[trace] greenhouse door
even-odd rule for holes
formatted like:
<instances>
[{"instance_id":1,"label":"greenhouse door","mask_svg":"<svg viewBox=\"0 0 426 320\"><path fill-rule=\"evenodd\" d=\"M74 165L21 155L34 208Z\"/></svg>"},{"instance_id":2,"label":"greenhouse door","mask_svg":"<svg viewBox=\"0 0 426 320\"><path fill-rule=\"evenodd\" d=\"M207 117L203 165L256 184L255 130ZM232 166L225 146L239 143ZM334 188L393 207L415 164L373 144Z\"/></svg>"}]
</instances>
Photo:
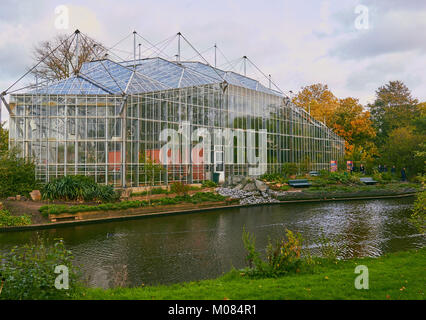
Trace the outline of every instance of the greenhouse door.
<instances>
[{"instance_id":1,"label":"greenhouse door","mask_svg":"<svg viewBox=\"0 0 426 320\"><path fill-rule=\"evenodd\" d=\"M216 151L215 149L214 154L214 173L219 174L219 179L218 179L220 183L224 182L224 155L223 151Z\"/></svg>"}]
</instances>

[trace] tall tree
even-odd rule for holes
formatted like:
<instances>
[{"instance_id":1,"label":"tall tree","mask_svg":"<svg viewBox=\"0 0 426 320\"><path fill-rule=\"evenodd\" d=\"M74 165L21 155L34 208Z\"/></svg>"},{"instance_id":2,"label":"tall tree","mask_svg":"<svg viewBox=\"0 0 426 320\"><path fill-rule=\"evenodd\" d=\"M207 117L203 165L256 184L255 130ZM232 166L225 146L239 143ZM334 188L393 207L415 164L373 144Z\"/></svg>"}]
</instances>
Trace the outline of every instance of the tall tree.
<instances>
[{"instance_id":1,"label":"tall tree","mask_svg":"<svg viewBox=\"0 0 426 320\"><path fill-rule=\"evenodd\" d=\"M390 81L389 83L379 88L376 92L376 99L374 103L368 105L374 125L377 131L377 137L376 141L379 147L385 145L390 133L396 128L405 127L412 124L411 123L414 119L419 116L418 100L413 98L410 91L402 81Z\"/></svg>"},{"instance_id":2,"label":"tall tree","mask_svg":"<svg viewBox=\"0 0 426 320\"><path fill-rule=\"evenodd\" d=\"M301 91L293 99L293 103L300 107L305 109L306 111L310 111L310 114L316 119L321 121L325 121L327 125L328 125L336 109L338 108L339 104L338 98L329 90L327 85L324 85L319 83L308 86L303 87Z\"/></svg>"},{"instance_id":3,"label":"tall tree","mask_svg":"<svg viewBox=\"0 0 426 320\"><path fill-rule=\"evenodd\" d=\"M66 78L70 76L74 73L79 72L84 62L105 58L106 48L101 44L80 34L78 36L79 40L77 45L77 36L58 35L51 40L43 41L36 45L34 49L33 58L36 63L41 62L47 55L47 57L32 73L41 79L48 80L58 80ZM78 53L78 63L77 60L77 51ZM57 46L58 48L54 51Z\"/></svg>"},{"instance_id":4,"label":"tall tree","mask_svg":"<svg viewBox=\"0 0 426 320\"><path fill-rule=\"evenodd\" d=\"M377 149L372 140L377 135L373 127L369 112L364 110L358 99L349 97L344 99L339 99L339 104L330 120L330 126L337 134L345 139L346 143L346 152L348 157L353 160L357 160L372 161L374 156L378 155Z\"/></svg>"},{"instance_id":5,"label":"tall tree","mask_svg":"<svg viewBox=\"0 0 426 320\"><path fill-rule=\"evenodd\" d=\"M310 112L315 119L323 121L346 141L345 147L347 156L353 160L373 161L373 157L377 156L377 149L372 141L376 134L371 121L370 113L364 110L362 106L357 99L349 97L344 99L339 99L329 90L327 85L318 84L303 87L302 89L293 100L296 105Z\"/></svg>"},{"instance_id":6,"label":"tall tree","mask_svg":"<svg viewBox=\"0 0 426 320\"><path fill-rule=\"evenodd\" d=\"M414 128L410 126L402 127L392 130L388 137L387 142L382 148L382 156L383 162L400 168L404 167L407 168L409 175L414 175L424 170L424 156L422 157L416 156L421 144L425 141L426 135L415 134Z\"/></svg>"}]
</instances>

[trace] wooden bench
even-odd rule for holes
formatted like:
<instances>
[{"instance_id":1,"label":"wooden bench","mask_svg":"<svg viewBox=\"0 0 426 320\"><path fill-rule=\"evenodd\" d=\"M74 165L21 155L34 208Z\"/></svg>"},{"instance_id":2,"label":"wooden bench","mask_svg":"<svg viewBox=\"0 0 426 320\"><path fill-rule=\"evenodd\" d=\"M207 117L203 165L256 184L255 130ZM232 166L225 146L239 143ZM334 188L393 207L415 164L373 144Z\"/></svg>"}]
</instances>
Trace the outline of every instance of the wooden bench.
<instances>
[{"instance_id":1,"label":"wooden bench","mask_svg":"<svg viewBox=\"0 0 426 320\"><path fill-rule=\"evenodd\" d=\"M370 177L366 177L364 178L360 178L360 181L367 185L373 185L378 183L379 182L374 180Z\"/></svg>"},{"instance_id":2,"label":"wooden bench","mask_svg":"<svg viewBox=\"0 0 426 320\"><path fill-rule=\"evenodd\" d=\"M310 171L309 174L311 176L318 176L321 174L317 171Z\"/></svg>"},{"instance_id":3,"label":"wooden bench","mask_svg":"<svg viewBox=\"0 0 426 320\"><path fill-rule=\"evenodd\" d=\"M288 184L293 187L297 188L298 187L307 187L311 186L311 182L310 184L307 179L298 179L296 180L289 180Z\"/></svg>"}]
</instances>

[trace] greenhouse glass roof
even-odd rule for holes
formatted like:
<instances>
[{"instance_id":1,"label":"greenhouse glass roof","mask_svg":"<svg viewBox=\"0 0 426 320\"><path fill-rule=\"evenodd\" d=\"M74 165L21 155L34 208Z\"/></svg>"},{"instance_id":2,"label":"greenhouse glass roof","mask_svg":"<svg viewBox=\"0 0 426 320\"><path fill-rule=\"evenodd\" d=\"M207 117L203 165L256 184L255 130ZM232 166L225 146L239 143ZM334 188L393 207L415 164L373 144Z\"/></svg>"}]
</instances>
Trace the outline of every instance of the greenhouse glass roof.
<instances>
[{"instance_id":1,"label":"greenhouse glass roof","mask_svg":"<svg viewBox=\"0 0 426 320\"><path fill-rule=\"evenodd\" d=\"M234 72L221 70L200 62L172 62L159 57L117 63L107 59L84 63L79 74L43 87L37 88L37 93L52 94L132 94L151 92L157 91L225 82L229 84L246 88L279 96L284 96L279 92L268 88L264 86L258 81L244 76ZM134 64L136 68L134 73Z\"/></svg>"}]
</instances>

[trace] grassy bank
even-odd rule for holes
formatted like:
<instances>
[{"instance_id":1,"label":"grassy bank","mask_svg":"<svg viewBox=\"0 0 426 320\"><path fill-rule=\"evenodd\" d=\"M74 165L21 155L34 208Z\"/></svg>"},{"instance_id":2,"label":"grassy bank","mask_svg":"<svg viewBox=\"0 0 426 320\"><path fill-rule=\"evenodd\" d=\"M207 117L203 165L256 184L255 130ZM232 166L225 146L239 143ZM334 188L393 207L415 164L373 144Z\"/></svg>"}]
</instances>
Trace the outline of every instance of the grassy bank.
<instances>
[{"instance_id":1,"label":"grassy bank","mask_svg":"<svg viewBox=\"0 0 426 320\"><path fill-rule=\"evenodd\" d=\"M289 192L277 197L277 199L281 201L296 200L328 199L339 198L355 198L372 197L391 196L416 193L421 189L421 185L416 184L399 183L395 184L376 185L356 186L352 186L338 185L322 187L310 187L305 189L301 189L300 192Z\"/></svg>"},{"instance_id":2,"label":"grassy bank","mask_svg":"<svg viewBox=\"0 0 426 320\"><path fill-rule=\"evenodd\" d=\"M152 286L131 288L99 289L85 289L82 299L141 299L145 300L157 299L161 300L174 299L182 300L189 299L230 299L234 300L243 299L361 299L376 299L381 300L392 299L425 299L424 295L426 279L426 248L390 254L377 258L362 258L336 262L321 261L312 273L296 274L275 278L252 279L241 275L239 271L234 270L217 279L200 281L164 286ZM354 286L355 278L359 275L354 273L356 265L364 265L368 267L369 273L369 290L357 290Z\"/></svg>"}]
</instances>

